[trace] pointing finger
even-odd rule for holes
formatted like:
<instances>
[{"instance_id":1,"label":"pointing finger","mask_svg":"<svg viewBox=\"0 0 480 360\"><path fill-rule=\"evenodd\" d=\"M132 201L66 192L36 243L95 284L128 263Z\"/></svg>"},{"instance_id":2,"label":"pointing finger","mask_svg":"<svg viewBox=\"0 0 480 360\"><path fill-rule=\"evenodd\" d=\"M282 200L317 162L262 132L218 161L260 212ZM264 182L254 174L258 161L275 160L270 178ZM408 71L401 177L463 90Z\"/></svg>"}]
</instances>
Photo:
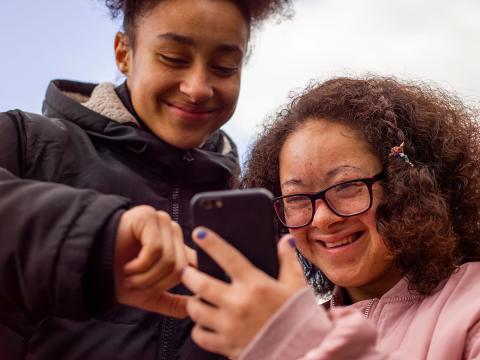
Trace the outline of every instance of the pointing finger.
<instances>
[{"instance_id":1,"label":"pointing finger","mask_svg":"<svg viewBox=\"0 0 480 360\"><path fill-rule=\"evenodd\" d=\"M255 268L244 255L214 232L208 229L201 227L194 229L193 236L194 242L203 250L233 279L237 278L238 279L245 277L249 272Z\"/></svg>"}]
</instances>

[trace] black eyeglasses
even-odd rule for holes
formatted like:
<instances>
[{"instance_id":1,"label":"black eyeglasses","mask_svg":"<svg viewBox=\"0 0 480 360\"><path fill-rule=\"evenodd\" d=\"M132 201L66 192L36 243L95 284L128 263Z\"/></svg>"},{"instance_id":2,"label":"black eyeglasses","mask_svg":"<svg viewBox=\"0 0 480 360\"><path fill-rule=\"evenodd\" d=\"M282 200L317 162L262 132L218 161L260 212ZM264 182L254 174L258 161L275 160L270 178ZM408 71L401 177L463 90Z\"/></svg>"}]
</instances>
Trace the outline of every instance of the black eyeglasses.
<instances>
[{"instance_id":1,"label":"black eyeglasses","mask_svg":"<svg viewBox=\"0 0 480 360\"><path fill-rule=\"evenodd\" d=\"M383 172L369 178L356 179L340 183L329 187L317 193L292 194L275 198L273 203L277 217L283 225L289 228L300 228L308 225L312 222L316 209L315 202L320 199L325 203L332 212L341 217L349 217L361 214L369 210L372 205L372 187L374 183L385 178L385 173Z\"/></svg>"}]
</instances>

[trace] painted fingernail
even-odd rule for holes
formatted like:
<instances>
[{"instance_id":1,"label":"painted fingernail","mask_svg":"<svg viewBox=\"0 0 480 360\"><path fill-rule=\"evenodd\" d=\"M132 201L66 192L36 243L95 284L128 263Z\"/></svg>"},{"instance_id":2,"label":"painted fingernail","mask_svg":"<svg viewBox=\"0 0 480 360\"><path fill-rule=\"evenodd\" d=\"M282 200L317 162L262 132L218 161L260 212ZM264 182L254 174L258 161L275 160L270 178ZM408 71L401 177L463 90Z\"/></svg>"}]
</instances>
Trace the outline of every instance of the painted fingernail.
<instances>
[{"instance_id":1,"label":"painted fingernail","mask_svg":"<svg viewBox=\"0 0 480 360\"><path fill-rule=\"evenodd\" d=\"M296 242L294 238L292 237L291 236L288 240L289 243L292 248L296 248Z\"/></svg>"},{"instance_id":2,"label":"painted fingernail","mask_svg":"<svg viewBox=\"0 0 480 360\"><path fill-rule=\"evenodd\" d=\"M199 230L196 235L197 239L201 240L205 238L206 238L207 234L207 231L206 231L202 229L203 230Z\"/></svg>"}]
</instances>

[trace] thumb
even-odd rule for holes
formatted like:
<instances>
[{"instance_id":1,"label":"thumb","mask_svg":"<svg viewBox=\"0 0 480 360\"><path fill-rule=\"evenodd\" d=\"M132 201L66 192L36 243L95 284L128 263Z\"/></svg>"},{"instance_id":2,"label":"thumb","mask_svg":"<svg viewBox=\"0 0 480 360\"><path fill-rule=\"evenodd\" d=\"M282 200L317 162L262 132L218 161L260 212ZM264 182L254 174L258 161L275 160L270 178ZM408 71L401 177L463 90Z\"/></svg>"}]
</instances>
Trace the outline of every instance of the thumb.
<instances>
[{"instance_id":1,"label":"thumb","mask_svg":"<svg viewBox=\"0 0 480 360\"><path fill-rule=\"evenodd\" d=\"M295 241L291 235L285 235L280 239L278 246L278 252L280 268L279 275L279 281L292 290L299 290L307 286L306 279L304 275L304 271L297 257Z\"/></svg>"}]
</instances>

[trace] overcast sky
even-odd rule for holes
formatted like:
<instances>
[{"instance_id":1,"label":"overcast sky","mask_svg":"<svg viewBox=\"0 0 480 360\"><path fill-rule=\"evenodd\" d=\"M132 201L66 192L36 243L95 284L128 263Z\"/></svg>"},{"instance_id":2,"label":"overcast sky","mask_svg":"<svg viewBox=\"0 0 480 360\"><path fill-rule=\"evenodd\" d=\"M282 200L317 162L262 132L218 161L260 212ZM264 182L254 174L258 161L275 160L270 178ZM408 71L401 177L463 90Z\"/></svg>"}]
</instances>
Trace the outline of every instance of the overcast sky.
<instances>
[{"instance_id":1,"label":"overcast sky","mask_svg":"<svg viewBox=\"0 0 480 360\"><path fill-rule=\"evenodd\" d=\"M262 121L288 99L289 91L300 89L312 79L322 80L338 75L359 75L367 73L376 73L432 82L458 94L468 102L480 104L480 7L480 0L297 0L295 4L295 15L292 20L267 24L255 35L253 52L244 70L241 95L236 114L225 128L238 143L242 156ZM52 78L64 78L94 82L109 81L116 82L121 81L113 61L113 37L119 26L119 22L111 22L101 0L3 0L0 12L0 111L15 108L39 112L46 87Z\"/></svg>"}]
</instances>

